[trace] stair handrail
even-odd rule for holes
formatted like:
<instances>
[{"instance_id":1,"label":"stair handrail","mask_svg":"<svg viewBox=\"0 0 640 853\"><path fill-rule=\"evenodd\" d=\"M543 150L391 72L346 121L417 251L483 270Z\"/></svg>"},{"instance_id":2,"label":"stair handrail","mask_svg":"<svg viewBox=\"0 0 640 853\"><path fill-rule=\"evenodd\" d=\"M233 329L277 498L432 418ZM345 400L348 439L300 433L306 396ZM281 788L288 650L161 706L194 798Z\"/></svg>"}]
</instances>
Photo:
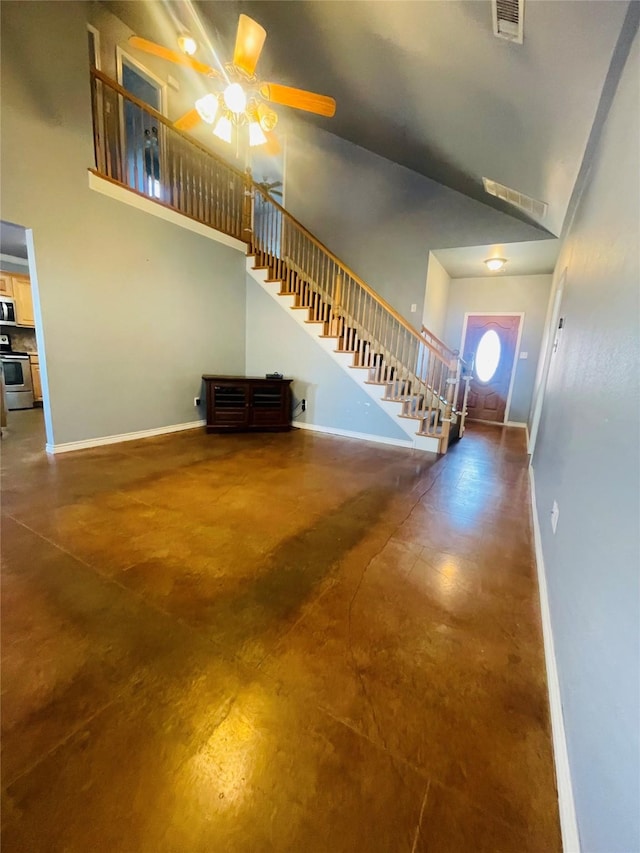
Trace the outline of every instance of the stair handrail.
<instances>
[{"instance_id":1,"label":"stair handrail","mask_svg":"<svg viewBox=\"0 0 640 853\"><path fill-rule=\"evenodd\" d=\"M450 357L450 360L459 357L459 350L453 350L432 332L423 323L421 326L421 334L434 342L437 348L439 348Z\"/></svg>"},{"instance_id":2,"label":"stair handrail","mask_svg":"<svg viewBox=\"0 0 640 853\"><path fill-rule=\"evenodd\" d=\"M324 244L297 219L251 178L251 187L254 192L260 193L267 202L275 207L285 219L289 221L337 265L380 305L388 313L412 335L416 338L419 343L428 347L436 357L449 366L452 361L458 357L452 351L447 349L451 354L451 359L447 360L440 353L437 347L432 344L419 332L388 302L373 289L344 262Z\"/></svg>"}]
</instances>

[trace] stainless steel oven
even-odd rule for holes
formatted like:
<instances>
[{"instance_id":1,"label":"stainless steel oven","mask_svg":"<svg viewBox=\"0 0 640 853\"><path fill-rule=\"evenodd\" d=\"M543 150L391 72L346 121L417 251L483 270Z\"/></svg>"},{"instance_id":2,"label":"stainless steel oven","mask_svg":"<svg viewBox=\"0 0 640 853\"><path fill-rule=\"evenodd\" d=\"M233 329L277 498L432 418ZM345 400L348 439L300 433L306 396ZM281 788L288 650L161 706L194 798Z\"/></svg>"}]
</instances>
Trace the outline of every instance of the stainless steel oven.
<instances>
[{"instance_id":1,"label":"stainless steel oven","mask_svg":"<svg viewBox=\"0 0 640 853\"><path fill-rule=\"evenodd\" d=\"M9 410L33 408L34 402L30 362L28 354L2 353L0 357L4 378L6 403Z\"/></svg>"}]
</instances>

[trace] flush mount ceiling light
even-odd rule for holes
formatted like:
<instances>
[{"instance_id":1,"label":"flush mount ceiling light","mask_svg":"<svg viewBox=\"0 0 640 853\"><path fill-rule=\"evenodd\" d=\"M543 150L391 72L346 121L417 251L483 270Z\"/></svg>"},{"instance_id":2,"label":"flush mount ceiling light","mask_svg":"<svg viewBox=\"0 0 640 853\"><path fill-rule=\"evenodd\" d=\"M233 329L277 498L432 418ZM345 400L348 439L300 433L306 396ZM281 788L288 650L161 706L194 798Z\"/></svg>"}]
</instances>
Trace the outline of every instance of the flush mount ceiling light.
<instances>
[{"instance_id":1,"label":"flush mount ceiling light","mask_svg":"<svg viewBox=\"0 0 640 853\"><path fill-rule=\"evenodd\" d=\"M192 56L196 53L198 45L195 39L187 32L179 33L178 40L178 44L182 52L188 56Z\"/></svg>"},{"instance_id":2,"label":"flush mount ceiling light","mask_svg":"<svg viewBox=\"0 0 640 853\"><path fill-rule=\"evenodd\" d=\"M193 108L174 122L174 127L181 131L191 131L202 121L214 125L213 134L230 144L235 136L237 146L242 134L251 147L268 144L267 152L276 155L280 149L273 132L279 117L269 104L275 104L331 118L335 113L336 101L330 97L275 83L261 81L254 73L266 38L266 31L258 22L241 13L238 22L233 60L215 68L192 57L198 48L196 40L184 30L177 35L181 53L136 36L131 36L129 42L134 48L191 69L207 78L213 92L198 100Z\"/></svg>"},{"instance_id":3,"label":"flush mount ceiling light","mask_svg":"<svg viewBox=\"0 0 640 853\"><path fill-rule=\"evenodd\" d=\"M495 272L500 271L504 267L507 262L507 260L503 258L489 258L484 261L487 267L490 271Z\"/></svg>"}]
</instances>

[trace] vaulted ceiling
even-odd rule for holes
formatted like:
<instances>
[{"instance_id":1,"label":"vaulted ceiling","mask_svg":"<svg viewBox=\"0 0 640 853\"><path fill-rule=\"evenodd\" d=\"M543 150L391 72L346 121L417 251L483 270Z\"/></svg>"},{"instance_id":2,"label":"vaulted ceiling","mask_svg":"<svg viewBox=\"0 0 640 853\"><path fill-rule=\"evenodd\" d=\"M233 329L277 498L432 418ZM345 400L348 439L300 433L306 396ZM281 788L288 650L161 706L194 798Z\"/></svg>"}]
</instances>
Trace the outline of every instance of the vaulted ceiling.
<instances>
[{"instance_id":1,"label":"vaulted ceiling","mask_svg":"<svg viewBox=\"0 0 640 853\"><path fill-rule=\"evenodd\" d=\"M237 0L202 0L194 6L211 37L211 42L226 59L232 55L238 13L250 14L267 29L268 36L258 68L260 77L335 96L338 106L334 119L304 117L337 135L505 212L517 215L516 209L484 193L482 177L488 177L548 204L548 214L537 223L555 235L560 232L628 5L627 0L525 0L523 45L502 41L493 36L490 0ZM124 14L141 29L143 9L152 4L109 2L116 14ZM186 25L190 22L186 3L173 6Z\"/></svg>"}]
</instances>

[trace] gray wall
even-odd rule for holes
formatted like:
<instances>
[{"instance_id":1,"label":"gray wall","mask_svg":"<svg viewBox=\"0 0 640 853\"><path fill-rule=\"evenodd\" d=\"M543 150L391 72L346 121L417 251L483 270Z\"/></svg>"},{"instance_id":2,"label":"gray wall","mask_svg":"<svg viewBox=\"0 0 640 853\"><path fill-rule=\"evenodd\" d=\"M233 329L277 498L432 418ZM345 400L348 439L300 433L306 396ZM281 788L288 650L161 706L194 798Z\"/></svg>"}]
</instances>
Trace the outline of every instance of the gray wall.
<instances>
[{"instance_id":1,"label":"gray wall","mask_svg":"<svg viewBox=\"0 0 640 853\"><path fill-rule=\"evenodd\" d=\"M33 229L42 326L51 411L55 444L194 421L202 415L193 406L203 372L244 372L244 259L241 253L100 195L88 188L87 168L94 165L87 52L86 3L58 3L2 3L2 217Z\"/></svg>"},{"instance_id":2,"label":"gray wall","mask_svg":"<svg viewBox=\"0 0 640 853\"><path fill-rule=\"evenodd\" d=\"M637 34L591 168L590 178L560 256L557 269L569 268L561 312L567 320L557 355L553 357L534 459L537 499L568 748L582 849L587 853L629 853L640 850L639 676L640 438L639 266L638 239L640 224L638 176L640 172L639 119L640 46ZM556 536L552 535L549 514L555 498L560 511Z\"/></svg>"},{"instance_id":3,"label":"gray wall","mask_svg":"<svg viewBox=\"0 0 640 853\"><path fill-rule=\"evenodd\" d=\"M294 421L407 441L408 437L392 417L384 412L307 333L296 324L248 274L247 277L246 328L246 366L248 374L260 376L268 372L279 372L288 377L294 377L292 392L296 401L306 398L307 408L304 414L299 411Z\"/></svg>"},{"instance_id":4,"label":"gray wall","mask_svg":"<svg viewBox=\"0 0 640 853\"><path fill-rule=\"evenodd\" d=\"M430 332L440 339L444 339L446 315L451 278L436 256L430 251L428 258L428 265L422 323ZM450 341L446 341L452 349L457 349L457 343Z\"/></svg>"},{"instance_id":5,"label":"gray wall","mask_svg":"<svg viewBox=\"0 0 640 853\"><path fill-rule=\"evenodd\" d=\"M444 338L450 346L457 349L461 348L461 339L465 312L474 313L524 312L520 352L528 352L527 360L517 360L511 405L508 417L510 421L527 423L529 416L552 278L549 274L525 276L505 276L452 279L450 283Z\"/></svg>"},{"instance_id":6,"label":"gray wall","mask_svg":"<svg viewBox=\"0 0 640 853\"><path fill-rule=\"evenodd\" d=\"M549 235L351 143L320 130L300 127L298 132L288 137L286 168L287 207L298 219L417 328L421 324L429 250L434 249L540 239ZM415 314L410 311L411 303L418 305Z\"/></svg>"}]
</instances>

